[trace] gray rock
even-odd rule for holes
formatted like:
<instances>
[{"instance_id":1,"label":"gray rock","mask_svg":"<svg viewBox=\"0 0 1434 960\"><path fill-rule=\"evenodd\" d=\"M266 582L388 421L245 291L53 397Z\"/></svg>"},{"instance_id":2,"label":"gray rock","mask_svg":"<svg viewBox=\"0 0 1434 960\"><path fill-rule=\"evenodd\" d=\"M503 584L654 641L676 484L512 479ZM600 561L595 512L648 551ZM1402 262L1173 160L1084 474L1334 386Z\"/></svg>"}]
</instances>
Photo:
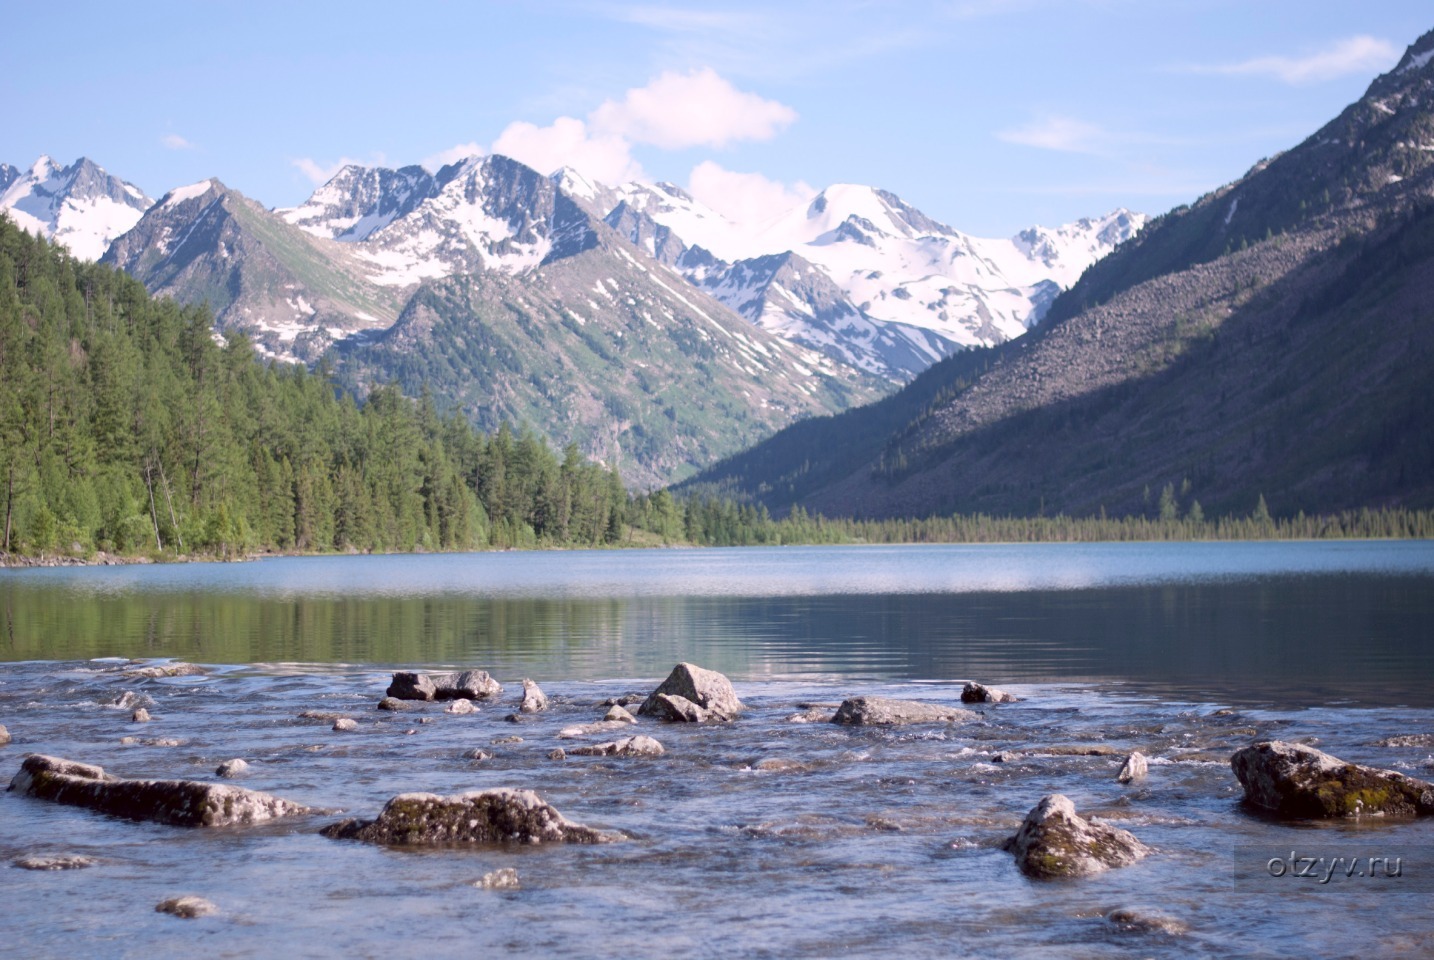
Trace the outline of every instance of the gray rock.
<instances>
[{"instance_id":1,"label":"gray rock","mask_svg":"<svg viewBox=\"0 0 1434 960\"><path fill-rule=\"evenodd\" d=\"M790 715L785 719L787 723L806 723L833 722L834 712L838 705L834 705L830 707L817 706L808 708L798 713Z\"/></svg>"},{"instance_id":2,"label":"gray rock","mask_svg":"<svg viewBox=\"0 0 1434 960\"><path fill-rule=\"evenodd\" d=\"M311 709L302 711L297 715L301 719L305 719L329 722L344 718L348 715L342 712L313 710Z\"/></svg>"},{"instance_id":3,"label":"gray rock","mask_svg":"<svg viewBox=\"0 0 1434 960\"><path fill-rule=\"evenodd\" d=\"M636 718L621 705L613 704L609 709L603 718L604 722L613 723L623 723L632 724L636 723Z\"/></svg>"},{"instance_id":4,"label":"gray rock","mask_svg":"<svg viewBox=\"0 0 1434 960\"><path fill-rule=\"evenodd\" d=\"M440 845L508 842L539 843L546 842L598 843L621 839L620 835L610 834L569 821L531 791L504 788L446 796L413 792L392 797L375 821L344 820L324 828L322 834L333 839L351 839L386 845Z\"/></svg>"},{"instance_id":5,"label":"gray rock","mask_svg":"<svg viewBox=\"0 0 1434 960\"><path fill-rule=\"evenodd\" d=\"M397 712L413 709L408 702L391 696L386 696L379 701L376 709L383 711L390 711Z\"/></svg>"},{"instance_id":6,"label":"gray rock","mask_svg":"<svg viewBox=\"0 0 1434 960\"><path fill-rule=\"evenodd\" d=\"M153 666L125 671L124 676L135 678L158 678L181 677L207 674L209 672L206 668L193 664L180 662Z\"/></svg>"},{"instance_id":7,"label":"gray rock","mask_svg":"<svg viewBox=\"0 0 1434 960\"><path fill-rule=\"evenodd\" d=\"M995 703L1018 702L1021 698L1013 694L997 688L988 687L975 681L965 683L961 695L961 701L969 703Z\"/></svg>"},{"instance_id":8,"label":"gray rock","mask_svg":"<svg viewBox=\"0 0 1434 960\"><path fill-rule=\"evenodd\" d=\"M976 714L965 709L920 701L910 701L876 697L856 697L844 701L831 719L832 723L852 725L890 725L943 722L959 722L977 718Z\"/></svg>"},{"instance_id":9,"label":"gray rock","mask_svg":"<svg viewBox=\"0 0 1434 960\"><path fill-rule=\"evenodd\" d=\"M386 692L387 696L402 700L419 700L423 701L464 699L475 700L495 697L502 693L502 686L484 670L455 673L426 675L407 671L395 672Z\"/></svg>"},{"instance_id":10,"label":"gray rock","mask_svg":"<svg viewBox=\"0 0 1434 960\"><path fill-rule=\"evenodd\" d=\"M1419 733L1393 736L1377 741L1376 746L1395 748L1428 747L1434 747L1434 734L1428 733Z\"/></svg>"},{"instance_id":11,"label":"gray rock","mask_svg":"<svg viewBox=\"0 0 1434 960\"><path fill-rule=\"evenodd\" d=\"M131 717L131 721L135 723L145 723L150 722L152 718L146 708L141 707L134 710Z\"/></svg>"},{"instance_id":12,"label":"gray rock","mask_svg":"<svg viewBox=\"0 0 1434 960\"><path fill-rule=\"evenodd\" d=\"M246 775L250 770L250 766L243 758L234 758L222 763L217 767L215 772L217 776L225 778L232 778Z\"/></svg>"},{"instance_id":13,"label":"gray rock","mask_svg":"<svg viewBox=\"0 0 1434 960\"><path fill-rule=\"evenodd\" d=\"M137 820L158 822L177 826L210 827L253 823L310 812L307 807L263 793L229 785L180 780L128 780L109 775L100 767L32 753L26 757L8 789L24 795Z\"/></svg>"},{"instance_id":14,"label":"gray rock","mask_svg":"<svg viewBox=\"0 0 1434 960\"><path fill-rule=\"evenodd\" d=\"M469 751L464 755L466 759L479 762L493 759L493 753L477 748Z\"/></svg>"},{"instance_id":15,"label":"gray rock","mask_svg":"<svg viewBox=\"0 0 1434 960\"><path fill-rule=\"evenodd\" d=\"M626 707L636 704L640 704L646 699L645 695L633 693L606 699L597 705L605 707L620 706Z\"/></svg>"},{"instance_id":16,"label":"gray rock","mask_svg":"<svg viewBox=\"0 0 1434 960\"><path fill-rule=\"evenodd\" d=\"M646 756L661 756L665 751L660 742L650 736L636 735L615 741L573 748L568 752L573 756L614 756L623 757Z\"/></svg>"},{"instance_id":17,"label":"gray rock","mask_svg":"<svg viewBox=\"0 0 1434 960\"><path fill-rule=\"evenodd\" d=\"M679 722L702 723L717 719L721 719L692 701L680 695L659 693L654 695L644 702L641 712L669 722Z\"/></svg>"},{"instance_id":18,"label":"gray rock","mask_svg":"<svg viewBox=\"0 0 1434 960\"><path fill-rule=\"evenodd\" d=\"M1077 815L1073 803L1062 794L1046 795L1030 812L1016 834L1007 839L1002 848L1014 854L1019 868L1029 876L1044 879L1049 878L1087 876L1136 862L1150 851L1128 831L1105 824L1088 821Z\"/></svg>"},{"instance_id":19,"label":"gray rock","mask_svg":"<svg viewBox=\"0 0 1434 960\"><path fill-rule=\"evenodd\" d=\"M476 713L478 709L471 700L464 698L460 698L451 702L449 706L444 709L446 713L457 715L464 715Z\"/></svg>"},{"instance_id":20,"label":"gray rock","mask_svg":"<svg viewBox=\"0 0 1434 960\"><path fill-rule=\"evenodd\" d=\"M1399 773L1346 762L1309 746L1271 740L1238 750L1230 759L1232 769L1244 788L1246 802L1287 818L1321 818L1375 816L1413 817L1434 814L1434 784Z\"/></svg>"},{"instance_id":21,"label":"gray rock","mask_svg":"<svg viewBox=\"0 0 1434 960\"><path fill-rule=\"evenodd\" d=\"M332 730L339 732L348 732L358 730L358 725L357 721L351 718L344 717L336 720L333 724Z\"/></svg>"},{"instance_id":22,"label":"gray rock","mask_svg":"<svg viewBox=\"0 0 1434 960\"><path fill-rule=\"evenodd\" d=\"M638 715L653 715L666 717L671 713L669 706L658 702L662 695L684 698L706 712L706 720L733 720L745 707L737 697L728 678L720 673L702 668L689 663L679 663L664 682L651 693L638 710Z\"/></svg>"},{"instance_id":23,"label":"gray rock","mask_svg":"<svg viewBox=\"0 0 1434 960\"><path fill-rule=\"evenodd\" d=\"M575 739L598 733L610 733L626 729L628 725L626 722L605 720L591 723L574 725L562 728L556 736L560 739Z\"/></svg>"},{"instance_id":24,"label":"gray rock","mask_svg":"<svg viewBox=\"0 0 1434 960\"><path fill-rule=\"evenodd\" d=\"M11 735L4 725L0 725L0 746L9 745L12 741L12 737Z\"/></svg>"},{"instance_id":25,"label":"gray rock","mask_svg":"<svg viewBox=\"0 0 1434 960\"><path fill-rule=\"evenodd\" d=\"M534 713L546 710L549 704L548 699L536 682L525 678L522 682L523 691L520 709L521 713Z\"/></svg>"},{"instance_id":26,"label":"gray rock","mask_svg":"<svg viewBox=\"0 0 1434 960\"><path fill-rule=\"evenodd\" d=\"M217 905L203 898L191 895L177 897L168 899L156 905L156 912L167 913L181 918L190 919L208 916L218 911Z\"/></svg>"},{"instance_id":27,"label":"gray rock","mask_svg":"<svg viewBox=\"0 0 1434 960\"><path fill-rule=\"evenodd\" d=\"M491 890L516 890L521 888L519 876L516 870L512 868L503 868L488 873L473 884L476 888Z\"/></svg>"},{"instance_id":28,"label":"gray rock","mask_svg":"<svg viewBox=\"0 0 1434 960\"><path fill-rule=\"evenodd\" d=\"M32 856L19 858L13 862L17 868L39 871L53 871L88 868L100 862L94 858L81 855L56 855L52 856Z\"/></svg>"},{"instance_id":29,"label":"gray rock","mask_svg":"<svg viewBox=\"0 0 1434 960\"><path fill-rule=\"evenodd\" d=\"M567 755L566 751L560 747L549 752L548 759L554 761L561 761L566 759Z\"/></svg>"},{"instance_id":30,"label":"gray rock","mask_svg":"<svg viewBox=\"0 0 1434 960\"><path fill-rule=\"evenodd\" d=\"M1134 908L1123 907L1112 910L1105 915L1105 920L1123 932L1140 933L1154 933L1170 935L1181 935L1189 932L1189 926L1182 921L1165 915Z\"/></svg>"},{"instance_id":31,"label":"gray rock","mask_svg":"<svg viewBox=\"0 0 1434 960\"><path fill-rule=\"evenodd\" d=\"M1123 783L1145 778L1148 773L1148 760L1140 751L1134 751L1126 759L1117 775L1117 781Z\"/></svg>"}]
</instances>

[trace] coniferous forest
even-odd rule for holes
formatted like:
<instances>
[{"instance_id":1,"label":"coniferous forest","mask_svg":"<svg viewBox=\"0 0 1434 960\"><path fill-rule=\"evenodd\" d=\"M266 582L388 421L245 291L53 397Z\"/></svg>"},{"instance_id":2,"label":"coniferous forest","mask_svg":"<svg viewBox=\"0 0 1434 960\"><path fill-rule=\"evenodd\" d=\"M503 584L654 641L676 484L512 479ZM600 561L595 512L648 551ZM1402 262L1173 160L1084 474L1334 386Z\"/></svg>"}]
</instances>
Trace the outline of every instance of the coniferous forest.
<instances>
[{"instance_id":1,"label":"coniferous forest","mask_svg":"<svg viewBox=\"0 0 1434 960\"><path fill-rule=\"evenodd\" d=\"M716 546L769 544L1378 537L1434 536L1434 513L1427 511L1359 511L1328 517L1272 518L1262 507L1247 517L1206 518L1196 503L1182 510L1167 496L1150 516L1085 518L960 516L884 521L834 520L796 510L775 519L762 507L720 498L676 498L667 490L630 497L617 473L585 460L573 445L558 456L533 432L505 427L485 436L457 413L443 415L429 396L409 398L392 385L375 385L360 402L335 388L328 369L265 362L244 336L216 337L208 310L150 297L140 283L122 272L78 260L0 217L0 554L12 558L89 555L234 557L259 552L399 551L679 543Z\"/></svg>"}]
</instances>

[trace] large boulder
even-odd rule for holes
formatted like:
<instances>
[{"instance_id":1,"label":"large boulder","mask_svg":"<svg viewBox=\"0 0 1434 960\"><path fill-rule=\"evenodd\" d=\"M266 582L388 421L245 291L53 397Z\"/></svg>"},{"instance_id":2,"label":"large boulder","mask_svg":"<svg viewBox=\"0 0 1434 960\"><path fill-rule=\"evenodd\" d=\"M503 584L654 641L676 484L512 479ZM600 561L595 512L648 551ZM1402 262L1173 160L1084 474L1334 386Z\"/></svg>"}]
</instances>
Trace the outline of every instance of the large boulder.
<instances>
[{"instance_id":1,"label":"large boulder","mask_svg":"<svg viewBox=\"0 0 1434 960\"><path fill-rule=\"evenodd\" d=\"M501 788L446 796L423 793L409 793L392 797L375 820L348 819L323 828L322 834L333 839L353 839L376 844L414 846L511 842L538 843L546 842L601 843L622 838L569 821L532 791Z\"/></svg>"},{"instance_id":2,"label":"large boulder","mask_svg":"<svg viewBox=\"0 0 1434 960\"><path fill-rule=\"evenodd\" d=\"M419 700L423 701L464 699L475 700L495 697L502 693L502 686L484 670L427 675L409 671L395 672L386 692L386 696L402 700Z\"/></svg>"},{"instance_id":3,"label":"large boulder","mask_svg":"<svg viewBox=\"0 0 1434 960\"><path fill-rule=\"evenodd\" d=\"M1237 751L1231 758L1231 767L1243 786L1246 802L1287 818L1316 818L1386 816L1408 817L1434 814L1434 784L1398 773L1347 762L1311 747L1280 741L1266 741Z\"/></svg>"},{"instance_id":4,"label":"large boulder","mask_svg":"<svg viewBox=\"0 0 1434 960\"><path fill-rule=\"evenodd\" d=\"M520 713L536 713L547 709L549 702L547 697L536 682L525 678L522 682L523 693L520 708Z\"/></svg>"},{"instance_id":5,"label":"large boulder","mask_svg":"<svg viewBox=\"0 0 1434 960\"><path fill-rule=\"evenodd\" d=\"M869 696L862 696L843 701L831 719L833 723L849 725L894 725L918 723L958 722L976 718L976 714L969 710L921 701L911 701Z\"/></svg>"},{"instance_id":6,"label":"large boulder","mask_svg":"<svg viewBox=\"0 0 1434 960\"><path fill-rule=\"evenodd\" d=\"M1019 868L1027 875L1040 879L1085 876L1134 863L1150 851L1128 831L1101 823L1095 823L1079 817L1072 802L1065 795L1053 794L1044 797L1028 814L1016 834L1006 840L1003 849L1013 853Z\"/></svg>"},{"instance_id":7,"label":"large boulder","mask_svg":"<svg viewBox=\"0 0 1434 960\"><path fill-rule=\"evenodd\" d=\"M685 697L674 694L658 693L645 702L643 708L646 713L661 720L671 722L705 723L711 721L729 719L722 715L713 713Z\"/></svg>"},{"instance_id":8,"label":"large boulder","mask_svg":"<svg viewBox=\"0 0 1434 960\"><path fill-rule=\"evenodd\" d=\"M618 740L593 745L571 748L567 753L580 756L617 756L622 757L645 756L662 756L665 751L661 743L654 738L644 735L636 735Z\"/></svg>"},{"instance_id":9,"label":"large boulder","mask_svg":"<svg viewBox=\"0 0 1434 960\"><path fill-rule=\"evenodd\" d=\"M679 663L664 682L649 695L638 710L638 715L650 715L673 719L671 712L660 700L662 696L679 697L694 704L704 712L703 720L731 720L746 708L737 697L729 680L723 674L686 663Z\"/></svg>"},{"instance_id":10,"label":"large boulder","mask_svg":"<svg viewBox=\"0 0 1434 960\"><path fill-rule=\"evenodd\" d=\"M209 827L254 823L311 811L307 807L267 794L230 785L181 780L127 780L107 774L101 767L35 754L26 757L8 789L25 795L133 819L180 826Z\"/></svg>"}]
</instances>

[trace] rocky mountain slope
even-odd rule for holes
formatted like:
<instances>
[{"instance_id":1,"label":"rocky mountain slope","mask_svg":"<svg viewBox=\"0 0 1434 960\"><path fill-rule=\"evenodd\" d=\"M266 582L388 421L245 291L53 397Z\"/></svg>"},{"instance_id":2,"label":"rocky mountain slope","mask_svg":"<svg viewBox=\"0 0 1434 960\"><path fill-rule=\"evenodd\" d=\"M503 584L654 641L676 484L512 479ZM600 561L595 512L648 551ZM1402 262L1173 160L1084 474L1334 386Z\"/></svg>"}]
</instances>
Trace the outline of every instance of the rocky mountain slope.
<instances>
[{"instance_id":1,"label":"rocky mountain slope","mask_svg":"<svg viewBox=\"0 0 1434 960\"><path fill-rule=\"evenodd\" d=\"M131 228L153 201L138 188L114 177L87 158L81 158L63 169L49 156L41 156L28 170L22 171L8 164L0 164L0 207L21 229L65 245L76 258L94 261L103 254L113 239Z\"/></svg>"},{"instance_id":2,"label":"rocky mountain slope","mask_svg":"<svg viewBox=\"0 0 1434 960\"><path fill-rule=\"evenodd\" d=\"M1176 511L1248 512L1263 494L1271 511L1289 513L1385 504L1430 505L1434 491L1434 309L1434 32L1415 42L1393 71L1373 82L1365 96L1304 142L1197 201L1153 220L1136 238L1097 264L1053 304L1045 323L1020 340L950 358L874 408L799 425L701 475L691 489L733 492L781 508L795 504L833 514L892 516L951 512L1153 513L1167 485Z\"/></svg>"}]
</instances>

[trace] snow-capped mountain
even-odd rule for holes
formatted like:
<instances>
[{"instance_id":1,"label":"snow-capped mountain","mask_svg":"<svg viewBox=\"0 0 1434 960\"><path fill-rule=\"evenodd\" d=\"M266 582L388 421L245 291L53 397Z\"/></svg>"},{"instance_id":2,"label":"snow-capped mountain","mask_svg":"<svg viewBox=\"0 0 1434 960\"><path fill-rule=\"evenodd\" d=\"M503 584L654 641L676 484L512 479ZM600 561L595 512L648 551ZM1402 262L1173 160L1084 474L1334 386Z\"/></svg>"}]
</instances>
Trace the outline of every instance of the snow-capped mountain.
<instances>
[{"instance_id":1,"label":"snow-capped mountain","mask_svg":"<svg viewBox=\"0 0 1434 960\"><path fill-rule=\"evenodd\" d=\"M887 191L856 185L832 185L809 202L760 224L736 224L712 211L672 184L629 184L615 191L620 200L607 215L608 223L654 257L670 265L754 323L883 376L905 380L954 350L973 345L990 345L1018 336L1039 320L1061 289L1073 284L1083 270L1139 230L1146 217L1123 210L1052 229L1035 226L1009 239L973 238L931 218ZM769 257L789 253L827 277L840 297L825 289L810 300L765 268Z\"/></svg>"},{"instance_id":2,"label":"snow-capped mountain","mask_svg":"<svg viewBox=\"0 0 1434 960\"><path fill-rule=\"evenodd\" d=\"M345 241L361 241L399 218L411 213L416 206L435 193L434 177L419 165L409 166L397 170L350 165L344 167L299 207L275 211L287 222L316 236Z\"/></svg>"},{"instance_id":3,"label":"snow-capped mountain","mask_svg":"<svg viewBox=\"0 0 1434 960\"><path fill-rule=\"evenodd\" d=\"M63 169L49 156L40 156L27 172L5 164L0 167L0 207L23 229L63 244L77 259L96 260L103 254L113 239L133 227L153 201L137 187L114 177L88 159L83 157Z\"/></svg>"}]
</instances>

